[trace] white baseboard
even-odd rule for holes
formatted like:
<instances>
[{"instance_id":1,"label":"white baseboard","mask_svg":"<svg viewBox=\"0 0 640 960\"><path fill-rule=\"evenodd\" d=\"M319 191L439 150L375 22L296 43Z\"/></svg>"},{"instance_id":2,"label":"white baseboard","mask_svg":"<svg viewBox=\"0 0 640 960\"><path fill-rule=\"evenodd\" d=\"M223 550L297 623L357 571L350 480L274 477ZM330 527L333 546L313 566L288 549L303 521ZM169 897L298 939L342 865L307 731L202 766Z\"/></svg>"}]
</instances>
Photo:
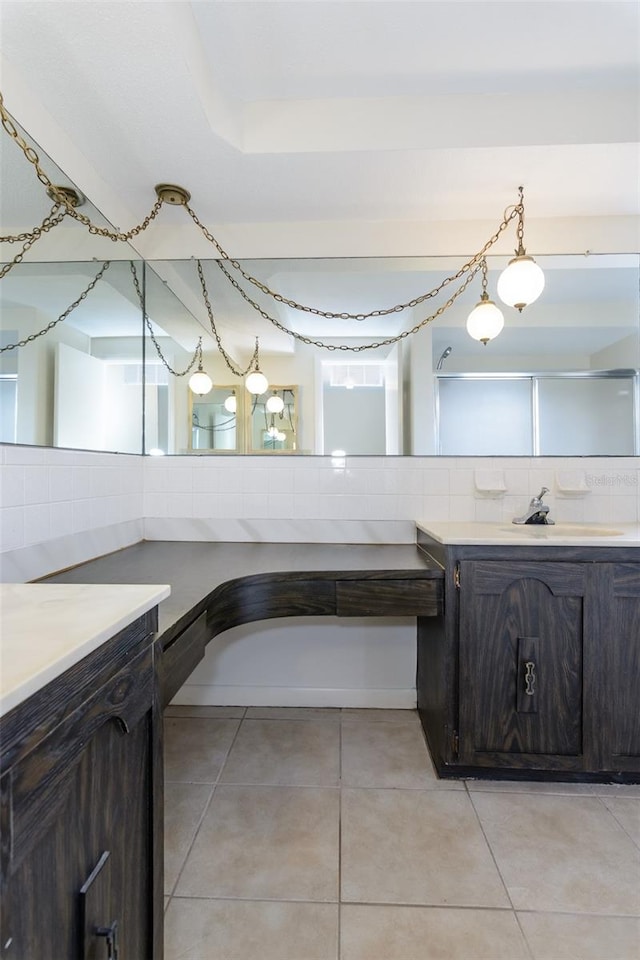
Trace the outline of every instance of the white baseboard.
<instances>
[{"instance_id":1,"label":"white baseboard","mask_svg":"<svg viewBox=\"0 0 640 960\"><path fill-rule=\"evenodd\" d=\"M217 706L336 707L402 709L415 709L417 702L416 689L331 689L300 687L198 685L187 683L178 692L171 703L178 705L201 706Z\"/></svg>"}]
</instances>

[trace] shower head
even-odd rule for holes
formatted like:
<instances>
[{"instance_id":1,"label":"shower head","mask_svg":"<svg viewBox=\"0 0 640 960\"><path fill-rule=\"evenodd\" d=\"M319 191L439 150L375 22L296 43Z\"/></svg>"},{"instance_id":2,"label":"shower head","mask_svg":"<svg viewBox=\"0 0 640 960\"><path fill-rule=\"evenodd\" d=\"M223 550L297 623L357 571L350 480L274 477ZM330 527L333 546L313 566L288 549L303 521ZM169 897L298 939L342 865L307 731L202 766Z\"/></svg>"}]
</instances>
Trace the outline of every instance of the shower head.
<instances>
[{"instance_id":1,"label":"shower head","mask_svg":"<svg viewBox=\"0 0 640 960\"><path fill-rule=\"evenodd\" d=\"M441 355L436 366L436 370L440 370L442 368L444 360L451 354L452 350L452 346L447 346Z\"/></svg>"}]
</instances>

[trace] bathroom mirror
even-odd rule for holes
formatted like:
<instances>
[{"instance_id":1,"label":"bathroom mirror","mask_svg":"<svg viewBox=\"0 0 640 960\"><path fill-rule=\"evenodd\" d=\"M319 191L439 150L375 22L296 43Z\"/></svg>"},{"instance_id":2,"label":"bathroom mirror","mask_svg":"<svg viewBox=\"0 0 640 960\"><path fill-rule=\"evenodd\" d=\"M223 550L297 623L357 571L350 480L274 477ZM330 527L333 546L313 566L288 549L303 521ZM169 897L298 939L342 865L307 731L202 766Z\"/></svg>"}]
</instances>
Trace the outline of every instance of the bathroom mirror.
<instances>
[{"instance_id":1,"label":"bathroom mirror","mask_svg":"<svg viewBox=\"0 0 640 960\"><path fill-rule=\"evenodd\" d=\"M243 433L242 429L243 415L242 404L243 398L235 385L213 387L209 394L202 396L195 395L189 390L189 402L190 448L191 452L228 453L243 453Z\"/></svg>"},{"instance_id":2,"label":"bathroom mirror","mask_svg":"<svg viewBox=\"0 0 640 960\"><path fill-rule=\"evenodd\" d=\"M536 256L547 281L541 298L521 313L504 306L505 329L486 346L468 337L465 320L481 293L478 279L440 316L423 326L421 321L437 311L456 286L414 308L360 321L321 317L273 300L252 287L250 296L273 323L246 303L213 260L202 262L218 335L235 369L230 369L217 347L193 260L142 260L131 247L89 234L85 227L67 218L42 238L0 283L1 347L50 329L21 348L0 352L0 437L3 442L146 453L224 452L330 454L339 448L349 455L491 455L505 450L485 429L482 447L471 449L448 435L443 397L455 378L475 378L475 399L466 401L459 388L460 410L471 417L478 395L487 399L490 379L548 377L536 383L540 401L528 455L544 452L534 433L557 414L570 432L573 409L584 409L587 393L605 422L625 416L625 427L614 436L601 425L577 452L591 455L640 454L638 382L640 359L639 259L637 254ZM405 302L430 290L461 266L462 257L388 257L384 258L333 258L242 261L243 268L286 298L334 313L363 313ZM0 161L3 234L16 234L40 223L52 205L16 146L3 144ZM252 405L237 371L248 365L258 336L261 368L272 384L294 384L297 391L286 441L266 441L271 425L261 402ZM194 438L194 403L186 372L201 336L204 364L217 390L208 401L195 401L199 437ZM239 414L222 441L219 402L227 388L236 388ZM509 258L488 257L488 291L495 299L496 279ZM43 163L54 181L73 185L38 148ZM109 267L63 321L56 322L95 279L105 261ZM4 263L16 256L16 245L5 243L0 251ZM107 223L89 202L82 209L98 224ZM605 372L605 385L576 376ZM384 342L377 350L350 350L372 341ZM610 371L626 370L624 383L615 384ZM551 451L571 452L562 436ZM312 345L317 338L333 344L334 351ZM403 339L399 334L417 325L420 331Z\"/></svg>"},{"instance_id":3,"label":"bathroom mirror","mask_svg":"<svg viewBox=\"0 0 640 960\"><path fill-rule=\"evenodd\" d=\"M247 453L294 453L298 448L297 423L297 403L298 387L291 385L283 386L271 385L263 395L248 397L247 410Z\"/></svg>"},{"instance_id":4,"label":"bathroom mirror","mask_svg":"<svg viewBox=\"0 0 640 960\"><path fill-rule=\"evenodd\" d=\"M466 442L456 445L448 431L443 388L452 393L455 378L475 378L475 387L458 387L462 410L478 410L477 397L468 402L460 391L474 389L487 399L491 379L539 377L537 391L557 398L546 405L570 426L572 401L582 410L586 390L605 420L618 421L622 410L627 424L619 435L598 427L599 447L592 438L575 455L637 455L639 341L637 255L538 257L547 281L543 297L520 314L505 307L505 330L485 347L466 334L465 319L480 293L469 289L446 313L410 337L374 351L325 351L255 320L253 311L233 303L232 290L212 262L207 264L209 293L223 347L241 369L249 363L257 329L260 333L260 363L271 384L295 384L294 431L288 425L286 442L265 440L270 424L262 401L252 406L241 377L234 377L217 348L197 289L194 263L186 261L145 264L130 255L132 259L112 261L92 290L62 322L22 348L1 353L2 441L129 452L221 452L330 454L338 448L350 455L517 455L516 447L506 449L484 430L482 446L470 450ZM303 301L318 302L320 276L329 310L340 302L336 290L367 290L362 305L398 302L401 290L409 297L434 286L451 268L450 262L432 258L287 262L279 264L279 287ZM17 263L0 285L3 346L34 334L58 318L92 282L106 260ZM217 390L207 403L219 406L235 388L240 410L234 428L204 445L205 423L212 427L213 408L195 407L198 417L203 416L199 439L193 434L193 400L186 373L199 337L203 337L203 363ZM327 341L355 346L381 335L382 320L371 326L351 320L350 337L344 336L345 322L327 322ZM250 273L272 280L275 264L248 263ZM285 316L283 324L293 330L311 330L309 318ZM578 376L605 372L609 385L588 385ZM404 328L400 317L385 318L389 339ZM489 289L493 288L503 260L495 258L489 268ZM625 383L614 384L610 371L625 370ZM414 326L428 312L424 309L403 322ZM134 270L146 310L146 323L134 279ZM545 452L535 441L524 455ZM300 277L315 279L308 288Z\"/></svg>"}]
</instances>

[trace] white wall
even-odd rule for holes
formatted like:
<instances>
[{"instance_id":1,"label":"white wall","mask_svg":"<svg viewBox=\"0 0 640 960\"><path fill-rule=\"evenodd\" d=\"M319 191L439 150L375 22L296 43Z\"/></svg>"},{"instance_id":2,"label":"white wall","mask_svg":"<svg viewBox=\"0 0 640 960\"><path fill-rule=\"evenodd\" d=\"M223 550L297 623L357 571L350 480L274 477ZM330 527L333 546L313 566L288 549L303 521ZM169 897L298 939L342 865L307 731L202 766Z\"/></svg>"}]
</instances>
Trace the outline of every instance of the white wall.
<instances>
[{"instance_id":1,"label":"white wall","mask_svg":"<svg viewBox=\"0 0 640 960\"><path fill-rule=\"evenodd\" d=\"M3 580L29 580L137 541L193 539L231 541L414 542L416 519L507 520L524 509L532 493L547 485L553 517L561 521L640 522L640 460L636 458L491 458L365 457L333 461L330 457L196 457L146 458L5 445L0 448L2 458L1 531ZM204 662L178 694L177 702L301 705L411 706L415 701L415 622L411 619L367 621L313 620L309 618L247 625L226 633L210 647ZM475 488L481 470L502 471L507 493L500 499L488 499ZM557 483L566 473L581 474L589 491L581 497L562 496Z\"/></svg>"}]
</instances>

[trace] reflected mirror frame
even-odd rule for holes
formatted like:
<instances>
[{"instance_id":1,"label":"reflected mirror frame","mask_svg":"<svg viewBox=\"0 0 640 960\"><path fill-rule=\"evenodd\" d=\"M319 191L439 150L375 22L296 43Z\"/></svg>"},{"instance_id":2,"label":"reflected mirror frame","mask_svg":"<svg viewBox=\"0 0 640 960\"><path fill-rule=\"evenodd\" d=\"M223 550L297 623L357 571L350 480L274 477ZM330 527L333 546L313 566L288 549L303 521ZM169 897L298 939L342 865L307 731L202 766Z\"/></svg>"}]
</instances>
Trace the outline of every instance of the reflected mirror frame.
<instances>
[{"instance_id":1,"label":"reflected mirror frame","mask_svg":"<svg viewBox=\"0 0 640 960\"><path fill-rule=\"evenodd\" d=\"M282 454L290 455L298 453L300 448L298 440L298 385L286 385L270 384L266 392L256 397L247 394L245 406L246 427L245 432L247 454L263 454L267 455ZM265 419L265 430L269 424L269 418L277 420L281 418L289 423L290 429L285 431L288 438L292 438L292 446L271 449L254 445L254 429L263 429L261 423L259 428L255 419L259 417ZM284 413L271 415L266 412L266 401L275 394L282 394L285 405ZM288 395L292 398L288 402Z\"/></svg>"},{"instance_id":2,"label":"reflected mirror frame","mask_svg":"<svg viewBox=\"0 0 640 960\"><path fill-rule=\"evenodd\" d=\"M198 455L234 455L244 452L245 417L244 408L244 396L245 391L242 385L235 384L231 385L214 385L210 394L199 396L188 390L188 453ZM198 405L206 406L208 402L212 406L218 406L224 403L224 399L232 394L235 394L237 404L235 416L236 443L233 448L201 447L193 447L193 422L194 410ZM221 399L213 400L217 396ZM235 415L229 413L229 417Z\"/></svg>"}]
</instances>

